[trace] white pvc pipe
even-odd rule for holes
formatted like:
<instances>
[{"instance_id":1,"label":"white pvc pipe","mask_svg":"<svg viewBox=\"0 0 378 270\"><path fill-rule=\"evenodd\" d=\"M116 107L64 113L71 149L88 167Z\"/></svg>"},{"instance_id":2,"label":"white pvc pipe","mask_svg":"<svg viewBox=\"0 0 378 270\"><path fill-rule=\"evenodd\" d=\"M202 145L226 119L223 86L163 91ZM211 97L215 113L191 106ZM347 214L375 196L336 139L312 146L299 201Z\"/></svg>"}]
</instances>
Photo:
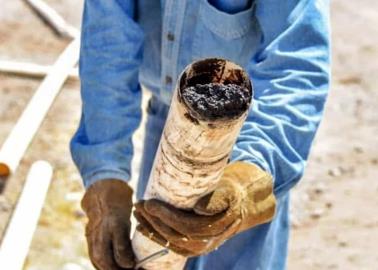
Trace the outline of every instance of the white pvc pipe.
<instances>
[{"instance_id":1,"label":"white pvc pipe","mask_svg":"<svg viewBox=\"0 0 378 270\"><path fill-rule=\"evenodd\" d=\"M75 38L79 37L80 33L79 30L67 23L59 13L57 12L43 1L41 0L23 0L25 1L41 16L47 21L50 26L62 36L66 37Z\"/></svg>"},{"instance_id":2,"label":"white pvc pipe","mask_svg":"<svg viewBox=\"0 0 378 270\"><path fill-rule=\"evenodd\" d=\"M23 112L21 116L13 128L0 150L0 176L7 176L15 170L42 122L49 109L56 97L59 93L62 86L66 80L68 75L77 62L79 57L79 50L80 44L79 37L69 44L52 67Z\"/></svg>"},{"instance_id":3,"label":"white pvc pipe","mask_svg":"<svg viewBox=\"0 0 378 270\"><path fill-rule=\"evenodd\" d=\"M33 164L28 175L23 189L0 247L0 269L9 270L22 270L39 218L52 177L53 170L50 164L45 161L38 161Z\"/></svg>"},{"instance_id":4,"label":"white pvc pipe","mask_svg":"<svg viewBox=\"0 0 378 270\"><path fill-rule=\"evenodd\" d=\"M224 170L235 142L249 110L247 109L237 119L204 120L196 119L191 115L190 108L186 105L181 96L181 89L193 83L232 83L241 85L251 92L252 90L250 80L242 68L228 61L217 59L206 59L194 63L186 68L180 77L173 96L170 109L155 159L145 195L145 199L157 198L179 208L186 209L192 208L199 198L213 191ZM143 268L150 270L178 270L184 267L186 258L171 251L167 255L143 265ZM132 241L134 251L138 261L164 248L136 231Z\"/></svg>"},{"instance_id":5,"label":"white pvc pipe","mask_svg":"<svg viewBox=\"0 0 378 270\"><path fill-rule=\"evenodd\" d=\"M52 66L48 65L41 65L33 63L23 62L10 61L4 60L0 60L0 72L5 73L35 77L45 77L49 72L52 68ZM69 72L68 77L74 79L78 79L78 68L72 68Z\"/></svg>"}]
</instances>

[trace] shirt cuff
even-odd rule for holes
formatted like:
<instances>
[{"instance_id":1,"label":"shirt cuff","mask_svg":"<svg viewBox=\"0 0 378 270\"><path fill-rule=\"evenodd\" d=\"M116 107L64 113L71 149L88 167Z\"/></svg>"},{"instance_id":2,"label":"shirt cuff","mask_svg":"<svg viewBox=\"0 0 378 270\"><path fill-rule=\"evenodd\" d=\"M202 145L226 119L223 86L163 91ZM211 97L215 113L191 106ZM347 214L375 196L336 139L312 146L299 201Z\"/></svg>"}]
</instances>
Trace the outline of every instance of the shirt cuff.
<instances>
[{"instance_id":1,"label":"shirt cuff","mask_svg":"<svg viewBox=\"0 0 378 270\"><path fill-rule=\"evenodd\" d=\"M120 180L125 182L129 182L131 176L128 172L115 169L103 169L105 170L100 170L83 176L83 180L85 188L87 189L93 184L98 181L109 179L115 179Z\"/></svg>"},{"instance_id":2,"label":"shirt cuff","mask_svg":"<svg viewBox=\"0 0 378 270\"><path fill-rule=\"evenodd\" d=\"M252 163L258 166L263 170L268 173L273 177L273 174L268 163L260 152L254 151L252 149L252 152L239 149L239 148L235 147L231 155L230 160L232 162L238 161L242 161Z\"/></svg>"}]
</instances>

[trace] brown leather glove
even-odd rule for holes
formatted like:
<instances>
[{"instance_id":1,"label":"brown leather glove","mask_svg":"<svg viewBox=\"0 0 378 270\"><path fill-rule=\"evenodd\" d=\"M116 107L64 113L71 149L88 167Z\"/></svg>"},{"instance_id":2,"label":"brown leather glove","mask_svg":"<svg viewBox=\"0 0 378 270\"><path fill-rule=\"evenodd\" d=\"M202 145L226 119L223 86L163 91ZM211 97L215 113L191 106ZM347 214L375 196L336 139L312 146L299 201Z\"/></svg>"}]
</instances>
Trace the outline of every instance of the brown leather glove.
<instances>
[{"instance_id":1,"label":"brown leather glove","mask_svg":"<svg viewBox=\"0 0 378 270\"><path fill-rule=\"evenodd\" d=\"M216 190L200 199L192 211L179 210L172 206L155 199L137 203L135 215L140 223L137 228L142 233L161 245L165 245L174 251L187 257L202 255L215 249L234 235L255 226L272 220L275 212L276 201L273 192L272 177L255 165L242 162L235 162L227 166Z\"/></svg>"},{"instance_id":2,"label":"brown leather glove","mask_svg":"<svg viewBox=\"0 0 378 270\"><path fill-rule=\"evenodd\" d=\"M133 269L135 262L130 239L130 231L131 225L130 218L132 207L132 189L125 182L118 180L101 180L91 185L86 192L82 200L82 206L88 217L89 221L86 227L86 235L89 253L90 258L96 269L101 270L110 270Z\"/></svg>"}]
</instances>

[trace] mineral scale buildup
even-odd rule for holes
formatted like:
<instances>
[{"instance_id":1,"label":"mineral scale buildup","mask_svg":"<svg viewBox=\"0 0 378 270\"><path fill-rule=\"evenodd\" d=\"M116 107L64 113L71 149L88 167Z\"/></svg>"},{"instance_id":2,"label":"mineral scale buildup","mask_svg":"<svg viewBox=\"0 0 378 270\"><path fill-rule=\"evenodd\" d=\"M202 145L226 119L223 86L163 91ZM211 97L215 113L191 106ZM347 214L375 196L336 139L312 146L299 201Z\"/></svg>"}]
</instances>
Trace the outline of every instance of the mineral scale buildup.
<instances>
[{"instance_id":1,"label":"mineral scale buildup","mask_svg":"<svg viewBox=\"0 0 378 270\"><path fill-rule=\"evenodd\" d=\"M197 84L194 86L189 86L182 90L181 94L184 101L191 111L195 113L198 118L207 121L212 121L224 119L235 119L241 116L249 107L251 100L251 91L244 87L236 84L206 83L208 84Z\"/></svg>"}]
</instances>

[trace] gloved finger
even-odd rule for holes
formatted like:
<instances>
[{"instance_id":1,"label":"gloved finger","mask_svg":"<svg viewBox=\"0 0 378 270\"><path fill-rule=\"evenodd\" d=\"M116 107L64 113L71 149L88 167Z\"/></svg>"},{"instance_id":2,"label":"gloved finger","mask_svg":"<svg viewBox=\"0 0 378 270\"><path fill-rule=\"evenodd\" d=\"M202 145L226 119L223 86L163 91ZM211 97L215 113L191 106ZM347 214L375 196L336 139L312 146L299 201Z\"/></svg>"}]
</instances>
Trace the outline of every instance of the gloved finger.
<instances>
[{"instance_id":1,"label":"gloved finger","mask_svg":"<svg viewBox=\"0 0 378 270\"><path fill-rule=\"evenodd\" d=\"M225 183L220 183L215 191L201 198L195 205L193 209L195 213L202 215L214 215L222 212L228 209L234 203L237 198L233 188L229 185Z\"/></svg>"},{"instance_id":2,"label":"gloved finger","mask_svg":"<svg viewBox=\"0 0 378 270\"><path fill-rule=\"evenodd\" d=\"M248 188L249 193L252 198L253 202L258 202L263 200L265 199L273 193L273 182L271 176L267 174L260 176L262 177L253 182L252 183Z\"/></svg>"},{"instance_id":3,"label":"gloved finger","mask_svg":"<svg viewBox=\"0 0 378 270\"><path fill-rule=\"evenodd\" d=\"M112 240L113 246L114 256L116 263L120 266L124 268L133 268L135 265L135 259L129 235L129 226L126 224L123 225L125 226L114 228Z\"/></svg>"},{"instance_id":4,"label":"gloved finger","mask_svg":"<svg viewBox=\"0 0 378 270\"><path fill-rule=\"evenodd\" d=\"M122 270L116 263L113 256L112 250L112 246L110 234L101 229L99 229L87 237L89 256L96 269L101 270Z\"/></svg>"},{"instance_id":5,"label":"gloved finger","mask_svg":"<svg viewBox=\"0 0 378 270\"><path fill-rule=\"evenodd\" d=\"M195 239L189 239L188 243L186 244L191 248L187 248L195 255L192 256L198 256L206 254L216 249L220 246L227 240L229 239L239 231L241 224L241 219L238 219L232 223L225 231L220 234L219 235L207 238Z\"/></svg>"},{"instance_id":6,"label":"gloved finger","mask_svg":"<svg viewBox=\"0 0 378 270\"><path fill-rule=\"evenodd\" d=\"M207 249L207 253L212 251L216 249L237 233L238 233L241 225L241 219L237 219L233 224L229 226L223 234L213 238L211 242L209 244Z\"/></svg>"},{"instance_id":7,"label":"gloved finger","mask_svg":"<svg viewBox=\"0 0 378 270\"><path fill-rule=\"evenodd\" d=\"M276 209L276 199L274 195L272 193L271 195L261 202L259 203L257 203L257 209L258 213L260 213L259 217L260 217L260 224L270 221L274 217Z\"/></svg>"},{"instance_id":8,"label":"gloved finger","mask_svg":"<svg viewBox=\"0 0 378 270\"><path fill-rule=\"evenodd\" d=\"M221 233L234 221L235 217L232 212L221 213L213 216L205 216L199 215L191 211L186 211L180 210L166 203L154 199L152 200L145 201L144 206L146 212L152 216L158 217L162 222L176 231L184 235L193 237L210 236L217 235ZM137 208L143 206L139 205Z\"/></svg>"},{"instance_id":9,"label":"gloved finger","mask_svg":"<svg viewBox=\"0 0 378 270\"><path fill-rule=\"evenodd\" d=\"M276 208L276 201L275 196L272 194L264 200L260 202L256 203L250 203L247 210L250 214L249 214L247 219L243 222L243 226L242 231L261 224L268 222L272 220L274 216Z\"/></svg>"},{"instance_id":10,"label":"gloved finger","mask_svg":"<svg viewBox=\"0 0 378 270\"><path fill-rule=\"evenodd\" d=\"M173 251L186 257L194 256L193 255L193 254L187 250L178 247L170 243L153 228L144 218L140 213L134 212L134 214L139 223L136 229L136 230L142 233L142 234L163 247L166 247Z\"/></svg>"},{"instance_id":11,"label":"gloved finger","mask_svg":"<svg viewBox=\"0 0 378 270\"><path fill-rule=\"evenodd\" d=\"M162 246L163 249L164 245L165 239L160 235L156 232L155 231L152 235L151 232L151 228L147 229L144 225L140 224L138 226L137 224L136 230L143 234L144 236L149 238L149 239ZM170 245L165 247L172 251L185 257L190 257L195 256L193 253L186 250L178 247L172 244L168 244Z\"/></svg>"},{"instance_id":12,"label":"gloved finger","mask_svg":"<svg viewBox=\"0 0 378 270\"><path fill-rule=\"evenodd\" d=\"M207 245L208 246L211 238L192 238L189 236L182 235L160 221L159 218L149 215L145 210L141 209L140 213L143 217L153 228L155 230L165 239L169 242L169 245L173 245L195 253L196 252L200 252L207 249Z\"/></svg>"},{"instance_id":13,"label":"gloved finger","mask_svg":"<svg viewBox=\"0 0 378 270\"><path fill-rule=\"evenodd\" d=\"M144 204L144 209L150 216L157 217L161 222L174 230L180 234L192 237L209 236L213 234L218 234L222 232L224 228L223 224L219 225L216 221L222 222L225 215L219 216L213 216L209 217L205 216L200 216L192 212L180 210L163 202L156 200L148 200ZM137 205L135 209L143 208L141 205Z\"/></svg>"},{"instance_id":14,"label":"gloved finger","mask_svg":"<svg viewBox=\"0 0 378 270\"><path fill-rule=\"evenodd\" d=\"M159 244L163 247L168 247L169 244L167 240L160 235L152 226L143 216L141 213L134 211L134 215L137 220L139 224L137 225L136 229L140 232L145 236Z\"/></svg>"},{"instance_id":15,"label":"gloved finger","mask_svg":"<svg viewBox=\"0 0 378 270\"><path fill-rule=\"evenodd\" d=\"M159 218L153 216L146 212L146 211L143 207L141 208L136 209L135 214L136 214L137 219L139 214L140 215L144 218L139 220L138 220L142 225L146 222L152 226L154 230L158 232L161 236L163 236L166 241L170 243L177 241L185 237L185 235L181 234L170 227L166 225L159 220Z\"/></svg>"}]
</instances>

